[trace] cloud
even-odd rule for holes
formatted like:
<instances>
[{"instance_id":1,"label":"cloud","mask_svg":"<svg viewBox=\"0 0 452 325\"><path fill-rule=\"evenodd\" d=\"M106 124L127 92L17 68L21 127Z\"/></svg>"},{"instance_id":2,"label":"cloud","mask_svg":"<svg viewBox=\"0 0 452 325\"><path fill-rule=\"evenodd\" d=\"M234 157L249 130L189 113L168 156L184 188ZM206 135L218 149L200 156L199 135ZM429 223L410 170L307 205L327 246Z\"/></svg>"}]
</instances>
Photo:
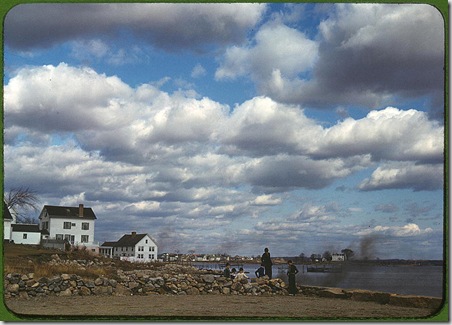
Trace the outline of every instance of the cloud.
<instances>
[{"instance_id":1,"label":"cloud","mask_svg":"<svg viewBox=\"0 0 452 325\"><path fill-rule=\"evenodd\" d=\"M386 213L394 213L400 210L399 209L395 204L380 204L374 207L375 212L376 211L380 211Z\"/></svg>"},{"instance_id":2,"label":"cloud","mask_svg":"<svg viewBox=\"0 0 452 325\"><path fill-rule=\"evenodd\" d=\"M255 44L251 44L241 47L235 46L228 48L225 54L224 60L216 72L215 76L218 80L235 78L249 75L260 88L267 88L265 82L270 79L274 73L281 73L290 77L294 77L301 73L310 69L313 65L317 57L318 47L317 43L307 38L302 32L279 23L270 23L263 26L255 35Z\"/></svg>"},{"instance_id":3,"label":"cloud","mask_svg":"<svg viewBox=\"0 0 452 325\"><path fill-rule=\"evenodd\" d=\"M359 185L359 189L363 191L391 189L411 188L415 191L426 190L438 190L442 188L443 184L443 167L441 164L433 165L417 165L410 162L408 163L395 163L386 163L376 169L372 174L370 178L366 179Z\"/></svg>"},{"instance_id":4,"label":"cloud","mask_svg":"<svg viewBox=\"0 0 452 325\"><path fill-rule=\"evenodd\" d=\"M57 66L47 65L40 67L22 69L17 72L16 76L5 85L5 101L8 111L6 124L19 126L46 133L50 131L57 131L62 132L113 127L114 128L129 121L117 118L121 113L121 103L116 99L125 98L132 94L132 89L115 76L108 77L97 73L89 68L75 68L63 63Z\"/></svg>"},{"instance_id":5,"label":"cloud","mask_svg":"<svg viewBox=\"0 0 452 325\"><path fill-rule=\"evenodd\" d=\"M261 196L257 196L253 202L254 205L277 205L282 203L282 199L277 197L273 197L272 195L259 195Z\"/></svg>"},{"instance_id":6,"label":"cloud","mask_svg":"<svg viewBox=\"0 0 452 325\"><path fill-rule=\"evenodd\" d=\"M317 34L309 37L302 32L285 24L290 23L277 16L274 21L263 25L248 44L242 46L234 45L228 48L220 65L216 72L216 79L221 80L232 79L243 76L251 77L259 93L280 102L328 109L342 105L357 105L373 109L389 105L400 98L413 99L427 96L431 106L438 110L443 110L444 66L444 22L440 12L430 5L418 4L407 5L387 4L337 4L334 11L317 26Z\"/></svg>"},{"instance_id":7,"label":"cloud","mask_svg":"<svg viewBox=\"0 0 452 325\"><path fill-rule=\"evenodd\" d=\"M206 70L201 64L197 64L193 69L191 73L191 77L194 78L198 78L207 74Z\"/></svg>"},{"instance_id":8,"label":"cloud","mask_svg":"<svg viewBox=\"0 0 452 325\"><path fill-rule=\"evenodd\" d=\"M414 110L402 110L392 107L388 107L384 109L372 111L364 118L357 120L349 118L325 130L324 140L312 153L317 156L350 156L370 153L374 161L386 160L417 161L441 163L443 159L443 153L444 145L443 141L444 129L438 122L430 120L425 112Z\"/></svg>"},{"instance_id":9,"label":"cloud","mask_svg":"<svg viewBox=\"0 0 452 325\"><path fill-rule=\"evenodd\" d=\"M90 40L99 35L117 36L120 28L124 27L137 38L157 47L171 51L175 51L183 49L196 50L202 50L211 44L224 45L243 41L248 30L257 24L266 10L266 4L163 4L24 4L14 7L7 15L5 21L5 39L6 45L17 50L26 51L36 48L44 48L76 39L81 40Z\"/></svg>"},{"instance_id":10,"label":"cloud","mask_svg":"<svg viewBox=\"0 0 452 325\"><path fill-rule=\"evenodd\" d=\"M256 97L236 107L233 112L222 135L222 142L229 147L224 150L238 151L250 155L263 155L284 153L295 154L300 154L308 152L318 136L322 133L322 128L312 120L306 117L300 107L280 104L267 97Z\"/></svg>"},{"instance_id":11,"label":"cloud","mask_svg":"<svg viewBox=\"0 0 452 325\"><path fill-rule=\"evenodd\" d=\"M428 227L422 230L417 224L411 223L403 226L376 226L371 229L362 231L357 234L360 235L368 235L372 234L381 236L382 235L388 235L396 237L410 237L428 234L432 233L434 231Z\"/></svg>"},{"instance_id":12,"label":"cloud","mask_svg":"<svg viewBox=\"0 0 452 325\"><path fill-rule=\"evenodd\" d=\"M154 179L183 183L187 185L206 184L213 180L224 185L247 184L260 191L282 191L297 187L322 189L337 179L346 177L375 163L387 162L377 168L373 175L359 186L361 190L374 190L384 188L408 188L432 190L440 187L443 151L443 126L428 119L425 113L414 110L401 110L391 107L370 113L364 118L357 120L350 118L326 128L306 116L299 106L280 104L266 97L256 97L237 106L233 109L207 98L193 98L187 93L166 93L148 83L132 88L117 77L96 73L93 69L72 67L63 63L57 66L28 67L20 70L5 86L5 138L8 144L20 143L20 139L42 144L58 141L58 134L72 138L84 151L99 154L102 159L145 166L150 163L159 171L151 174Z\"/></svg>"},{"instance_id":13,"label":"cloud","mask_svg":"<svg viewBox=\"0 0 452 325\"><path fill-rule=\"evenodd\" d=\"M320 64L315 67L313 87L303 94L318 102L331 103L336 96L340 96L344 102L363 104L372 107L383 105L388 98L398 95L408 98L418 97L433 91L440 95L443 89L444 31L444 24L441 14L432 6L424 5L338 4L336 14L321 23L319 28L322 39L319 60Z\"/></svg>"}]
</instances>

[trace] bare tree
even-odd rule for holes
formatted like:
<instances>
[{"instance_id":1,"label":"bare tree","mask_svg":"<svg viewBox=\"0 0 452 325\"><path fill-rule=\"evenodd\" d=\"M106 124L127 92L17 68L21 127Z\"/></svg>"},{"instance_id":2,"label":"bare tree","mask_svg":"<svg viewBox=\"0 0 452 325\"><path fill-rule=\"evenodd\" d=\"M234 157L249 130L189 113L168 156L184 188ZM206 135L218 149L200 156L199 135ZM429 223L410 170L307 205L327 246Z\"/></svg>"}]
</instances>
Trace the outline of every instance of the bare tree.
<instances>
[{"instance_id":1,"label":"bare tree","mask_svg":"<svg viewBox=\"0 0 452 325\"><path fill-rule=\"evenodd\" d=\"M18 188L13 188L8 192L4 194L4 200L11 214L17 223L36 223L36 218L30 217L28 213L32 210L36 212L38 210L38 206L39 200L35 191L29 188L20 187Z\"/></svg>"}]
</instances>

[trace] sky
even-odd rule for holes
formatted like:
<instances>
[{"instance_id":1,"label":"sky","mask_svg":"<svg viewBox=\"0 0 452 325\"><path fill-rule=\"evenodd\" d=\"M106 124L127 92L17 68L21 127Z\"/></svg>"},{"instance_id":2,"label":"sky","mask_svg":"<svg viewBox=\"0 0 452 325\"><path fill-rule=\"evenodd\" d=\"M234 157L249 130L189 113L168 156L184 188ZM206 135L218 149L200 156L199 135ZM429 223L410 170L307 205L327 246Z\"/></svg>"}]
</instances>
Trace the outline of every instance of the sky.
<instances>
[{"instance_id":1,"label":"sky","mask_svg":"<svg viewBox=\"0 0 452 325\"><path fill-rule=\"evenodd\" d=\"M21 4L6 14L4 25L4 190L26 186L36 192L41 205L90 206L96 215L95 241L115 241L130 231L150 234L159 244L159 252L202 253L259 256L267 246L274 257L334 253L350 248L358 258L443 259L444 230L444 21L439 10L427 4L333 4L294 3L178 4Z\"/></svg>"}]
</instances>

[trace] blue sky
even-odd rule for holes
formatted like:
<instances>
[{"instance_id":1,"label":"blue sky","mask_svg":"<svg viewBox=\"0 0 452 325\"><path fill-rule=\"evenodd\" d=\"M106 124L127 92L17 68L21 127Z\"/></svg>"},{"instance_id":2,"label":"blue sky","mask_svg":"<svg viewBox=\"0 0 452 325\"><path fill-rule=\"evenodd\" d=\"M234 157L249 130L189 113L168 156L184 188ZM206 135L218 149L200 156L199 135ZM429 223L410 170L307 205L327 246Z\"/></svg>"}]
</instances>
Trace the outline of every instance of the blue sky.
<instances>
[{"instance_id":1,"label":"blue sky","mask_svg":"<svg viewBox=\"0 0 452 325\"><path fill-rule=\"evenodd\" d=\"M444 25L441 14L433 6L417 4L292 4L31 4L15 6L5 17L4 100L5 113L4 134L5 188L29 187L36 191L42 204L77 206L80 202L92 207L97 216L95 239L100 242L114 240L131 231L147 232L158 241L160 252L169 251L258 255L268 246L273 256L308 255L351 248L358 257L385 258L441 259L443 254L444 46ZM360 245L363 241L373 243L364 251Z\"/></svg>"}]
</instances>

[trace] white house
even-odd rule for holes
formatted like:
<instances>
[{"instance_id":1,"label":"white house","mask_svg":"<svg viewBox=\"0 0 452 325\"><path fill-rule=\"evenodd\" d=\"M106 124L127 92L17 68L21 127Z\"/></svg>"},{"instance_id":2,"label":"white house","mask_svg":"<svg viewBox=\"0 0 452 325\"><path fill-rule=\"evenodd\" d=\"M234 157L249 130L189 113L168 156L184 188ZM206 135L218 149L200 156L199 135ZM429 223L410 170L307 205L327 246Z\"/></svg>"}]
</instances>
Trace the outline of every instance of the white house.
<instances>
[{"instance_id":1,"label":"white house","mask_svg":"<svg viewBox=\"0 0 452 325\"><path fill-rule=\"evenodd\" d=\"M5 202L4 201L3 210L3 221L4 225L3 230L3 238L5 241L9 241L11 240L12 232L12 227L11 227L14 222L13 218Z\"/></svg>"},{"instance_id":2,"label":"white house","mask_svg":"<svg viewBox=\"0 0 452 325\"><path fill-rule=\"evenodd\" d=\"M96 216L91 208L85 208L83 204L80 204L79 207L70 207L45 205L42 210L39 217L39 226L41 230L47 230L49 234L44 236L44 239L64 240L75 246L84 246L92 250L97 251L98 249L98 245L94 240L94 232Z\"/></svg>"},{"instance_id":3,"label":"white house","mask_svg":"<svg viewBox=\"0 0 452 325\"><path fill-rule=\"evenodd\" d=\"M135 231L130 234L125 235L116 242L106 242L101 245L98 252L102 255L113 258L118 258L135 262L142 262L157 261L158 247L155 241L147 234L137 234Z\"/></svg>"},{"instance_id":4,"label":"white house","mask_svg":"<svg viewBox=\"0 0 452 325\"><path fill-rule=\"evenodd\" d=\"M41 241L41 230L39 229L39 225L35 224L11 224L12 231L11 240L16 244L39 245Z\"/></svg>"},{"instance_id":5,"label":"white house","mask_svg":"<svg viewBox=\"0 0 452 325\"><path fill-rule=\"evenodd\" d=\"M346 257L345 258L345 254L339 253L333 253L332 256L332 261L345 261Z\"/></svg>"}]
</instances>

